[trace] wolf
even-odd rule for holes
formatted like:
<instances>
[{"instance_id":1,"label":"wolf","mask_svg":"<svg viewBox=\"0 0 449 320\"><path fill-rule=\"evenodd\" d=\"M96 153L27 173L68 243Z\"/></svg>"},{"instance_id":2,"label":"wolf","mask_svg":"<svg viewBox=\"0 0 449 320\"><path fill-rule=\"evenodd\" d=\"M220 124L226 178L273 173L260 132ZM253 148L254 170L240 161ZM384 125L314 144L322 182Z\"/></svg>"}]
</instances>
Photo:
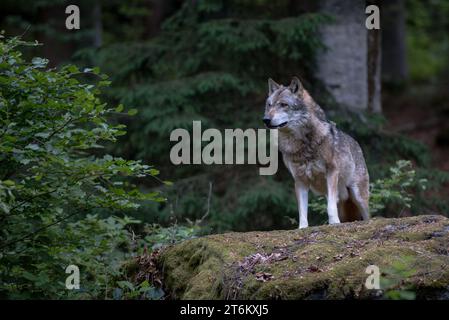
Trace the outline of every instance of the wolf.
<instances>
[{"instance_id":1,"label":"wolf","mask_svg":"<svg viewBox=\"0 0 449 320\"><path fill-rule=\"evenodd\" d=\"M268 94L263 121L268 128L278 130L278 141L283 160L294 180L296 198L298 203L299 219L299 229L308 227L308 193L311 189L315 194L325 195L327 199L327 209L329 224L369 219L369 176L362 150L358 143L351 137L337 128L335 124L327 120L323 109L318 105L304 88L298 77L293 77L289 86L283 86L270 79L268 81Z\"/></svg>"}]
</instances>

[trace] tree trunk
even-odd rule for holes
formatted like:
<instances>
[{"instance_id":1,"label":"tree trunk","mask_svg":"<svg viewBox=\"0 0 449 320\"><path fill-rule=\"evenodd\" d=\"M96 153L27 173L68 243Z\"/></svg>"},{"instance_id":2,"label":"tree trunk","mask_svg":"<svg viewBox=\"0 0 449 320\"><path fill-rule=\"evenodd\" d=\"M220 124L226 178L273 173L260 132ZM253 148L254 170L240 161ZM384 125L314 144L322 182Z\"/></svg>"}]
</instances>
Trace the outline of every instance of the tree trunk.
<instances>
[{"instance_id":1,"label":"tree trunk","mask_svg":"<svg viewBox=\"0 0 449 320\"><path fill-rule=\"evenodd\" d=\"M148 6L151 12L146 23L146 28L144 34L144 38L150 38L154 37L159 34L161 28L161 24L165 16L167 7L170 5L170 1L164 0L148 0Z\"/></svg>"},{"instance_id":2,"label":"tree trunk","mask_svg":"<svg viewBox=\"0 0 449 320\"><path fill-rule=\"evenodd\" d=\"M381 67L382 59L381 34L381 30L373 29L368 31L368 80L368 104L367 108L369 112L380 113L381 111ZM379 6L380 0L372 0L367 2L368 6L372 4Z\"/></svg>"},{"instance_id":3,"label":"tree trunk","mask_svg":"<svg viewBox=\"0 0 449 320\"><path fill-rule=\"evenodd\" d=\"M94 35L93 44L95 48L97 48L101 47L102 43L103 24L102 23L102 7L100 1L97 0L94 5L92 15L94 31Z\"/></svg>"},{"instance_id":4,"label":"tree trunk","mask_svg":"<svg viewBox=\"0 0 449 320\"><path fill-rule=\"evenodd\" d=\"M405 24L405 9L403 0L389 0L383 2L381 10L382 32L382 53L383 59L382 63L383 77L386 81L399 83L405 81L408 75L408 69L406 55L406 42L405 35L406 31Z\"/></svg>"},{"instance_id":5,"label":"tree trunk","mask_svg":"<svg viewBox=\"0 0 449 320\"><path fill-rule=\"evenodd\" d=\"M366 17L365 11L366 7L365 0L340 1L336 0L321 0L319 4L319 11L332 16L334 21L323 26L321 30L321 40L327 49L318 55L318 77L335 100L339 104L350 109L359 111L366 110L379 112L381 110L380 93L380 36L377 32L368 37L368 31L365 25Z\"/></svg>"}]
</instances>

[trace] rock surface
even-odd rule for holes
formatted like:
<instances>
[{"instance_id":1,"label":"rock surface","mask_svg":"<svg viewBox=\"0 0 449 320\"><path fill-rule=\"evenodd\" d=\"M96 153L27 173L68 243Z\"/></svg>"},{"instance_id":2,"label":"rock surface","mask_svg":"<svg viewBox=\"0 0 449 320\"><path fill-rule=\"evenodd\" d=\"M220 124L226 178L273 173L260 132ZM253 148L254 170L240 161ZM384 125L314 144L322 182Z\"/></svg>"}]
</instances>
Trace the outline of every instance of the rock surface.
<instances>
[{"instance_id":1,"label":"rock surface","mask_svg":"<svg viewBox=\"0 0 449 320\"><path fill-rule=\"evenodd\" d=\"M158 264L162 272L165 290L171 299L343 299L400 298L449 299L449 218L433 215L393 219L375 218L367 222L346 223L339 225L326 225L299 230L218 234L186 241L168 248L159 255ZM381 290L369 290L364 286L368 276L365 269L370 265L379 266Z\"/></svg>"}]
</instances>

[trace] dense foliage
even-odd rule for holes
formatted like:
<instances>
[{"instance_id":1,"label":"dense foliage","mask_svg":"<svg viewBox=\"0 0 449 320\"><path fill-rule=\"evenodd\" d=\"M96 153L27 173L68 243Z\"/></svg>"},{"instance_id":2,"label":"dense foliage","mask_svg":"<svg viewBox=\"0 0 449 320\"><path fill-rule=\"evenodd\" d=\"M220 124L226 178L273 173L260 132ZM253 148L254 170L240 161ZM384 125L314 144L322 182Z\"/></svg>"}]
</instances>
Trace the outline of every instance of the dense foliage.
<instances>
[{"instance_id":1,"label":"dense foliage","mask_svg":"<svg viewBox=\"0 0 449 320\"><path fill-rule=\"evenodd\" d=\"M449 2L440 0L433 0L428 4L422 1L416 0L407 0L406 5L408 10L407 19L407 35L406 39L408 49L407 54L412 79L428 83L445 77L449 69L449 63L447 57L449 53L449 37L447 31L449 27Z\"/></svg>"},{"instance_id":2,"label":"dense foliage","mask_svg":"<svg viewBox=\"0 0 449 320\"><path fill-rule=\"evenodd\" d=\"M104 154L100 151L105 141L113 142L124 133L124 125L111 125L107 118L112 112L121 112L124 107L110 108L98 98L100 89L109 83L96 69L80 70L71 64L58 70L46 69L47 60L35 57L30 61L24 60L17 47L21 45L36 45L22 42L16 38L5 41L2 36L0 48L0 218L2 227L0 233L0 291L2 296L15 297L36 297L66 295L61 283L66 265L75 264L85 267L84 277L92 276L100 283L115 268L112 262L103 275L105 256L112 254L130 236L125 226L135 222L131 219L110 217L103 220L91 214L97 207L111 211L136 209L141 201L163 201L158 192L141 193L132 180L157 176L157 170L138 161L132 161ZM96 79L90 83L81 79L89 75Z\"/></svg>"}]
</instances>

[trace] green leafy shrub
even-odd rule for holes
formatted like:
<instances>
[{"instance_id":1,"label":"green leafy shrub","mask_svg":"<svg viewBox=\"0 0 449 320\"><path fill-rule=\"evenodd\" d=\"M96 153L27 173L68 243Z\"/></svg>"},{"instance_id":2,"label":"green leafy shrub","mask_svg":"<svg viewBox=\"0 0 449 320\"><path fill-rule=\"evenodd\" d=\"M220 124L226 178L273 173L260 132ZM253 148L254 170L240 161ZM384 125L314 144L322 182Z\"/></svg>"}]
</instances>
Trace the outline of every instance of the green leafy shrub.
<instances>
[{"instance_id":1,"label":"green leafy shrub","mask_svg":"<svg viewBox=\"0 0 449 320\"><path fill-rule=\"evenodd\" d=\"M410 161L402 160L398 160L395 165L389 169L390 173L388 177L381 179L377 179L375 182L371 183L370 194L370 209L372 214L378 213L388 205L395 205L400 208L411 208L412 198L412 191L415 186L422 190L426 190L427 180L423 178L418 180L416 178L416 172L412 169L412 165Z\"/></svg>"},{"instance_id":2,"label":"green leafy shrub","mask_svg":"<svg viewBox=\"0 0 449 320\"><path fill-rule=\"evenodd\" d=\"M33 265L24 264L15 266L8 276L11 280L7 289L10 298L42 298L99 299L113 298L112 292L116 283L115 279L121 277L123 261L127 259L131 259L140 243L133 236L131 225L141 222L130 218L109 217L103 220L94 215L88 215L78 221L56 227L50 228L44 232L45 236L52 237L52 242L46 243L47 247L35 247L28 249L38 255L33 260ZM65 290L65 278L69 275L64 272L68 265L75 265L79 267L80 273L80 290Z\"/></svg>"},{"instance_id":3,"label":"green leafy shrub","mask_svg":"<svg viewBox=\"0 0 449 320\"><path fill-rule=\"evenodd\" d=\"M115 218L101 220L95 216L85 216L98 208L106 209L110 212L136 209L141 201L164 201L158 192L141 193L133 180L157 176L157 170L138 161L127 160L102 153L103 144L116 142L118 137L126 133L124 124L111 125L107 119L112 113L121 111L121 105L114 111L99 99L100 89L109 84L106 76L99 73L97 68L82 71L72 65L65 66L58 70L46 68L48 60L34 57L30 62L24 59L17 47L37 45L23 42L16 38L6 40L1 35L0 44L0 219L2 227L0 231L0 296L5 297L22 298L53 297L68 294L63 284L65 278L64 269L70 260L86 268L86 282L105 284L108 273L101 275L101 270L117 259L106 258L105 255L113 254L129 235L124 226L134 221ZM87 77L95 77L96 81L88 81Z\"/></svg>"}]
</instances>

